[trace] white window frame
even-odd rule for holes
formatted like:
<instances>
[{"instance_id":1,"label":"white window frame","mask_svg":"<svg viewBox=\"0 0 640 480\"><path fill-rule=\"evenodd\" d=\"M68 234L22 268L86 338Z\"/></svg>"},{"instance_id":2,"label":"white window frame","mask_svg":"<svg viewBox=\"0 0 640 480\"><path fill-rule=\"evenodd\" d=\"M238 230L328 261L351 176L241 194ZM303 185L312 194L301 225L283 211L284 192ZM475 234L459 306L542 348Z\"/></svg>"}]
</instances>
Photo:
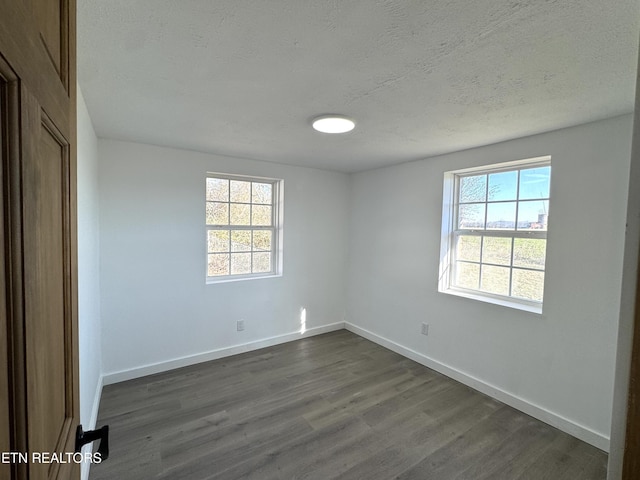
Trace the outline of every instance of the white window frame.
<instances>
[{"instance_id":1,"label":"white window frame","mask_svg":"<svg viewBox=\"0 0 640 480\"><path fill-rule=\"evenodd\" d=\"M282 276L283 264L283 215L284 193L284 181L280 179L212 172L206 172L204 201L205 207L208 202L206 194L206 179L211 178L260 183L267 183L272 185L272 218L270 226L256 225L210 225L205 222L205 275L207 284L221 283L255 279L272 278ZM243 230L252 231L268 230L272 232L271 255L271 270L267 272L208 276L208 232L216 230ZM235 204L229 200L228 205ZM230 246L228 254L232 253ZM254 206L253 201L248 204Z\"/></svg>"},{"instance_id":2,"label":"white window frame","mask_svg":"<svg viewBox=\"0 0 640 480\"><path fill-rule=\"evenodd\" d=\"M541 314L543 307L543 301L539 302L521 298L496 294L479 290L465 288L454 285L456 262L456 252L457 238L461 235L467 235L485 237L509 237L513 239L518 238L532 238L547 239L547 230L495 230L486 228L487 203L498 203L485 201L485 229L458 229L458 205L460 178L470 176L528 169L545 166L551 166L551 156L543 156L533 158L445 172L444 177L440 261L438 291L444 293ZM479 264L492 265L482 262L482 249ZM508 266L511 273L514 268L512 264ZM546 285L546 257L545 259L545 281ZM551 198L545 198L549 203ZM515 267L519 269L527 269L522 267ZM519 202L517 201L516 210Z\"/></svg>"}]
</instances>

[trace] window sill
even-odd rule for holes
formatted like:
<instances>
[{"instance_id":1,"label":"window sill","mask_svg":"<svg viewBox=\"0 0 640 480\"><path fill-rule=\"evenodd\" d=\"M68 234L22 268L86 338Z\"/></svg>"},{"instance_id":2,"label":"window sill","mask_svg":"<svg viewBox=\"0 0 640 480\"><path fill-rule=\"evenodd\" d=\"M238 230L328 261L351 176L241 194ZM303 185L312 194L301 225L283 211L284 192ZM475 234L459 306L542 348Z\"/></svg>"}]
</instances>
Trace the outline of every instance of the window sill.
<instances>
[{"instance_id":1,"label":"window sill","mask_svg":"<svg viewBox=\"0 0 640 480\"><path fill-rule=\"evenodd\" d=\"M228 283L245 281L254 280L258 280L275 278L282 277L281 273L276 274L267 274L256 276L257 275L249 276L230 276L218 278L208 277L206 279L206 285L215 284Z\"/></svg>"},{"instance_id":2,"label":"window sill","mask_svg":"<svg viewBox=\"0 0 640 480\"><path fill-rule=\"evenodd\" d=\"M453 288L449 288L445 289L440 289L439 292L483 302L520 310L541 315L542 313L542 304L531 304L518 301L514 299L507 299L489 295Z\"/></svg>"}]
</instances>

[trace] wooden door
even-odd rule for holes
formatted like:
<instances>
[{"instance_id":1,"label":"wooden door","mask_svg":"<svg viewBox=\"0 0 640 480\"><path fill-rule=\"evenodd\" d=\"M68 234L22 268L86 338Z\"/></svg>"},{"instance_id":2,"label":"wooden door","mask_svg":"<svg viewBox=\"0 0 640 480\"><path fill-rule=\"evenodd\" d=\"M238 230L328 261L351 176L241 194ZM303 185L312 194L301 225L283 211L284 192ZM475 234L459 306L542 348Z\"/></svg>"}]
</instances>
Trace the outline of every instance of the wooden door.
<instances>
[{"instance_id":1,"label":"wooden door","mask_svg":"<svg viewBox=\"0 0 640 480\"><path fill-rule=\"evenodd\" d=\"M79 479L79 465L64 453L73 453L79 411L78 396L75 136L76 132L75 19L75 0L0 0L0 118L2 165L0 171L3 194L0 206L2 237L0 264L0 301L3 307L0 319L0 388L3 394L0 405L0 450L25 454L28 461L16 456L11 463L0 463L0 478L23 479Z\"/></svg>"}]
</instances>

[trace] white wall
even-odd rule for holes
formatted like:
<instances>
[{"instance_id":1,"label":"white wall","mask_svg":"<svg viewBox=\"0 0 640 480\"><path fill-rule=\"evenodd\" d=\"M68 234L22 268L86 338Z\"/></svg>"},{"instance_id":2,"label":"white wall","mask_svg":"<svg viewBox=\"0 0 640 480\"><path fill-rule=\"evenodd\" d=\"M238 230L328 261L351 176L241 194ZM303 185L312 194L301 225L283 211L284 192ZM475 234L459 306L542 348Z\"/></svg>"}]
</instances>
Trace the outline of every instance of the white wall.
<instances>
[{"instance_id":1,"label":"white wall","mask_svg":"<svg viewBox=\"0 0 640 480\"><path fill-rule=\"evenodd\" d=\"M396 166L356 174L352 176L348 313L348 327L436 368L603 448L608 448L620 298L632 117L626 116ZM552 155L552 184L547 255L547 282L542 316L437 292L442 204L443 172L450 170L546 155ZM429 337L420 335L420 322L430 323Z\"/></svg>"},{"instance_id":2,"label":"white wall","mask_svg":"<svg viewBox=\"0 0 640 480\"><path fill-rule=\"evenodd\" d=\"M306 327L313 333L342 326L345 307L348 213L348 176L343 174L133 143L99 139L99 150L101 283L105 382L117 381L242 350L300 337L300 308L307 308ZM205 285L205 175L207 171L279 178L284 179L284 273L282 277ZM245 319L245 332L236 332L237 319Z\"/></svg>"},{"instance_id":3,"label":"white wall","mask_svg":"<svg viewBox=\"0 0 640 480\"><path fill-rule=\"evenodd\" d=\"M101 380L102 369L100 303L99 258L99 213L98 190L98 162L97 139L79 86L78 85L77 112L77 138L78 152L77 157L78 261L79 354L80 364L79 368L80 382L80 420L85 430L94 429L102 385ZM88 468L83 464L83 479L88 475Z\"/></svg>"},{"instance_id":4,"label":"white wall","mask_svg":"<svg viewBox=\"0 0 640 480\"><path fill-rule=\"evenodd\" d=\"M631 364L632 344L634 332L635 313L638 271L638 255L640 244L640 191L637 187L640 183L640 69L637 73L637 86L636 90L634 126L631 163L629 174L629 192L627 206L626 232L624 250L624 266L623 273L618 337L611 434L611 452L609 456L608 471L608 480L616 480L622 477L622 471L626 431L627 407Z\"/></svg>"}]
</instances>

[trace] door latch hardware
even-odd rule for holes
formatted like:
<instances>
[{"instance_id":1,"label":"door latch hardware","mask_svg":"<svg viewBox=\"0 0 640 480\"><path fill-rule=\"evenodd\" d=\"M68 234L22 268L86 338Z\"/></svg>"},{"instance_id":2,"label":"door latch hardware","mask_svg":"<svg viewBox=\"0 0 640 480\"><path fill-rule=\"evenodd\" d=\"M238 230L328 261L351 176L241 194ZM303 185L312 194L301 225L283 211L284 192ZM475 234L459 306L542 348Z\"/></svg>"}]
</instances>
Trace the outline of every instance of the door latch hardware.
<instances>
[{"instance_id":1,"label":"door latch hardware","mask_svg":"<svg viewBox=\"0 0 640 480\"><path fill-rule=\"evenodd\" d=\"M78 425L76 432L75 448L75 452L79 453L83 446L99 439L100 443L97 451L101 456L102 461L106 460L109 456L109 444L108 440L109 434L109 426L105 425L99 429L83 432L82 425Z\"/></svg>"}]
</instances>

